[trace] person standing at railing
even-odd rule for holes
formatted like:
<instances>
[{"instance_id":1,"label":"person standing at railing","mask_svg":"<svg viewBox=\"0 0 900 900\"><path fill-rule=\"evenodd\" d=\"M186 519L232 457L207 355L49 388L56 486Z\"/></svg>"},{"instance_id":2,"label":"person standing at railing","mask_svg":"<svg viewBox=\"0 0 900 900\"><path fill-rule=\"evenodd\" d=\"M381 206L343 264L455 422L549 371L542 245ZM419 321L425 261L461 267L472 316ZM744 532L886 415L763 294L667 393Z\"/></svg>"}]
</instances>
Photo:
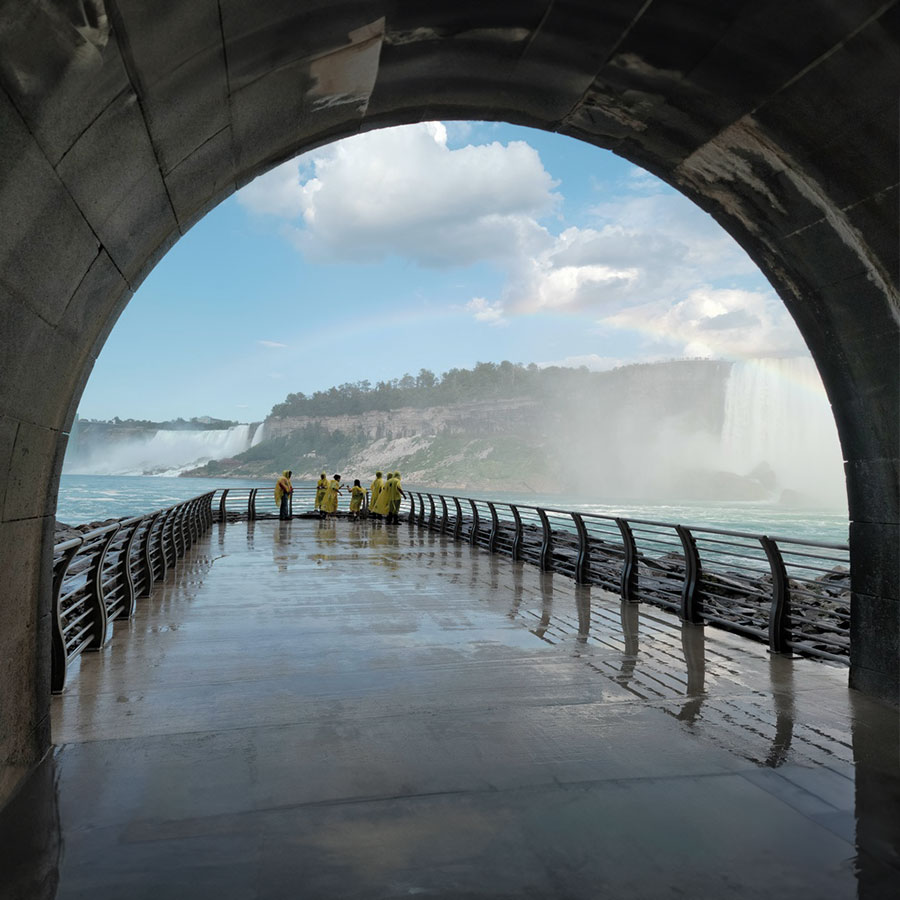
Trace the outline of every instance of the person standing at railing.
<instances>
[{"instance_id":1,"label":"person standing at railing","mask_svg":"<svg viewBox=\"0 0 900 900\"><path fill-rule=\"evenodd\" d=\"M405 495L401 486L401 478L399 472L395 472L390 480L388 484L389 496L389 501L387 523L399 524L399 512L401 500Z\"/></svg>"},{"instance_id":2,"label":"person standing at railing","mask_svg":"<svg viewBox=\"0 0 900 900\"><path fill-rule=\"evenodd\" d=\"M328 480L325 472L322 472L316 485L315 504L315 511L319 512L320 516L324 516L323 503L328 486Z\"/></svg>"},{"instance_id":3,"label":"person standing at railing","mask_svg":"<svg viewBox=\"0 0 900 900\"><path fill-rule=\"evenodd\" d=\"M322 507L323 511L328 515L332 516L336 514L338 507L338 496L341 490L341 476L336 473L328 483Z\"/></svg>"},{"instance_id":4,"label":"person standing at railing","mask_svg":"<svg viewBox=\"0 0 900 900\"><path fill-rule=\"evenodd\" d=\"M369 510L370 514L376 517L381 517L375 511L375 507L384 484L382 471L377 471L376 476L371 485L369 499Z\"/></svg>"},{"instance_id":5,"label":"person standing at railing","mask_svg":"<svg viewBox=\"0 0 900 900\"><path fill-rule=\"evenodd\" d=\"M355 479L350 492L351 496L349 510L351 518L358 519L363 499L365 495L365 491L361 486L359 479Z\"/></svg>"},{"instance_id":6,"label":"person standing at railing","mask_svg":"<svg viewBox=\"0 0 900 900\"><path fill-rule=\"evenodd\" d=\"M289 506L289 502L293 492L291 480L292 474L292 470L284 470L281 477L277 480L274 493L275 502L279 507L279 518L283 520L290 519Z\"/></svg>"},{"instance_id":7,"label":"person standing at railing","mask_svg":"<svg viewBox=\"0 0 900 900\"><path fill-rule=\"evenodd\" d=\"M393 477L393 472L388 472L381 487L377 498L371 507L371 511L377 518L387 517L389 510L389 500L388 485Z\"/></svg>"}]
</instances>

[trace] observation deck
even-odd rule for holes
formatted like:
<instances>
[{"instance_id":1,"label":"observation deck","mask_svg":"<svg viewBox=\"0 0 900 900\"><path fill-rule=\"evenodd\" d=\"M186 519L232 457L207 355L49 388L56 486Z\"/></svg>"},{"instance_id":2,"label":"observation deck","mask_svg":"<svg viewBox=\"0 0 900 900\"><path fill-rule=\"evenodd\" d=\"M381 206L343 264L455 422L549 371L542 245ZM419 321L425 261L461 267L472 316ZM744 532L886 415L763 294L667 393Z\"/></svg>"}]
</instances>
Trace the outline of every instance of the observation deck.
<instances>
[{"instance_id":1,"label":"observation deck","mask_svg":"<svg viewBox=\"0 0 900 900\"><path fill-rule=\"evenodd\" d=\"M131 615L108 623L114 639L74 660L63 692L52 700L54 753L3 813L0 896L129 898L466 897L706 897L893 898L900 875L900 783L896 712L847 689L847 669L829 662L792 658L717 627L682 622L674 611L624 600L618 594L407 522L254 519L213 523L193 538Z\"/></svg>"}]
</instances>

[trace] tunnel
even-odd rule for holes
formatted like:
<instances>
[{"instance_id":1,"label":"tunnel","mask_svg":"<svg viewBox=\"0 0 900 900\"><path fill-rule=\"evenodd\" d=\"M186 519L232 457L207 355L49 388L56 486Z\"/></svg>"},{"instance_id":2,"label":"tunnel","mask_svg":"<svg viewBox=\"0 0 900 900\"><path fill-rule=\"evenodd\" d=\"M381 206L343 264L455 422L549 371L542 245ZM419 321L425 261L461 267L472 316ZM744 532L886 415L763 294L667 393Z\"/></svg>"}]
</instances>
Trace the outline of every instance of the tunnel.
<instances>
[{"instance_id":1,"label":"tunnel","mask_svg":"<svg viewBox=\"0 0 900 900\"><path fill-rule=\"evenodd\" d=\"M612 151L664 180L708 212L739 242L774 286L795 321L818 367L835 416L844 459L849 504L852 583L850 685L896 705L900 648L898 401L900 394L900 297L898 293L898 82L900 78L900 3L871 0L799 0L793 3L662 0L556 0L413 2L278 0L13 0L0 4L0 304L2 315L0 593L0 805L49 749L50 579L57 489L70 426L94 361L133 291L166 251L212 207L260 174L299 153L366 130L435 119L502 121L548 130Z\"/></svg>"}]
</instances>

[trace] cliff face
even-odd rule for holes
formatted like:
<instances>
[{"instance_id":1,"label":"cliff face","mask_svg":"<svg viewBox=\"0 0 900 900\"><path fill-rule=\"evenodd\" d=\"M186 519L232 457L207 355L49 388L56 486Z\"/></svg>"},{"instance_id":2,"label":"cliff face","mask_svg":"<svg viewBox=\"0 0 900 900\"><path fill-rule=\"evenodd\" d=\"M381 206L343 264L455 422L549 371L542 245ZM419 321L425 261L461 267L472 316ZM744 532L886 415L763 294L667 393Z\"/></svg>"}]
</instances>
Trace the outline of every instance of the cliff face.
<instances>
[{"instance_id":1,"label":"cliff face","mask_svg":"<svg viewBox=\"0 0 900 900\"><path fill-rule=\"evenodd\" d=\"M709 455L718 442L723 420L725 385L731 364L717 361L682 361L650 365L632 366L583 378L589 389L559 390L549 395L510 399L475 399L449 405L368 412L358 415L271 417L265 421L266 440L234 460L215 462L191 474L269 477L290 466L298 479L315 478L323 470L366 481L378 470L399 469L408 483L455 489L554 491L583 483L590 494L616 496L665 495L666 484L678 484L680 494L690 493L691 474L711 470Z\"/></svg>"},{"instance_id":2,"label":"cliff face","mask_svg":"<svg viewBox=\"0 0 900 900\"><path fill-rule=\"evenodd\" d=\"M276 418L268 418L265 423L266 439L280 437L305 428L317 428L361 435L370 440L415 438L424 435L455 435L477 433L485 436L523 431L532 420L539 405L536 400L525 399L479 401L420 409L408 407L389 411L373 411L358 415L315 416Z\"/></svg>"}]
</instances>

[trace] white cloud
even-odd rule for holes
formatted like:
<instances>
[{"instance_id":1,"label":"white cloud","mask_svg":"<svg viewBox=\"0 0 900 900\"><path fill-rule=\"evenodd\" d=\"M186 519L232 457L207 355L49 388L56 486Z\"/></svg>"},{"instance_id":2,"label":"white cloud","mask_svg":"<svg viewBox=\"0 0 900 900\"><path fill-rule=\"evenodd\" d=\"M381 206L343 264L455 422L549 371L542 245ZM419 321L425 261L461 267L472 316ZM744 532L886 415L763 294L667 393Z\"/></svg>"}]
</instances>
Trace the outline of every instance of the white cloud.
<instances>
[{"instance_id":1,"label":"white cloud","mask_svg":"<svg viewBox=\"0 0 900 900\"><path fill-rule=\"evenodd\" d=\"M478 321L486 322L497 325L502 324L507 324L507 322L503 317L503 309L501 304L497 303L491 304L483 298L477 297L469 301L466 305L466 309L472 313L474 318Z\"/></svg>"},{"instance_id":2,"label":"white cloud","mask_svg":"<svg viewBox=\"0 0 900 900\"><path fill-rule=\"evenodd\" d=\"M601 324L605 328L644 332L649 345L669 345L679 353L689 357L746 357L776 355L801 355L807 352L799 333L790 321L778 297L771 291L753 291L734 289L717 289L706 286L693 289L682 299L674 303L664 299L629 307L605 318Z\"/></svg>"},{"instance_id":3,"label":"white cloud","mask_svg":"<svg viewBox=\"0 0 900 900\"><path fill-rule=\"evenodd\" d=\"M366 133L328 146L277 168L245 188L238 198L247 209L281 219L289 239L311 260L322 262L373 262L397 255L424 267L451 268L487 260L502 271L505 282L496 297L474 296L464 307L478 323L503 325L516 316L545 313L594 318L602 335L627 330L643 334L645 353L658 356L804 352L803 343L785 309L741 248L704 211L642 170L634 167L623 181L621 196L608 197L591 210L591 223L554 233L541 222L559 209L560 198L536 151L523 141L448 148L447 128L439 122Z\"/></svg>"},{"instance_id":4,"label":"white cloud","mask_svg":"<svg viewBox=\"0 0 900 900\"><path fill-rule=\"evenodd\" d=\"M289 221L291 239L304 254L317 261L377 261L392 255L404 256L423 266L447 267L503 258L543 237L536 218L554 210L559 199L553 192L554 183L535 150L523 141L448 148L446 128L440 123L427 123L367 133L336 143L272 170L241 191L238 201L254 212L278 216Z\"/></svg>"},{"instance_id":5,"label":"white cloud","mask_svg":"<svg viewBox=\"0 0 900 900\"><path fill-rule=\"evenodd\" d=\"M264 347L269 348L286 348L288 345L281 342L268 340L258 340L256 343Z\"/></svg>"}]
</instances>

